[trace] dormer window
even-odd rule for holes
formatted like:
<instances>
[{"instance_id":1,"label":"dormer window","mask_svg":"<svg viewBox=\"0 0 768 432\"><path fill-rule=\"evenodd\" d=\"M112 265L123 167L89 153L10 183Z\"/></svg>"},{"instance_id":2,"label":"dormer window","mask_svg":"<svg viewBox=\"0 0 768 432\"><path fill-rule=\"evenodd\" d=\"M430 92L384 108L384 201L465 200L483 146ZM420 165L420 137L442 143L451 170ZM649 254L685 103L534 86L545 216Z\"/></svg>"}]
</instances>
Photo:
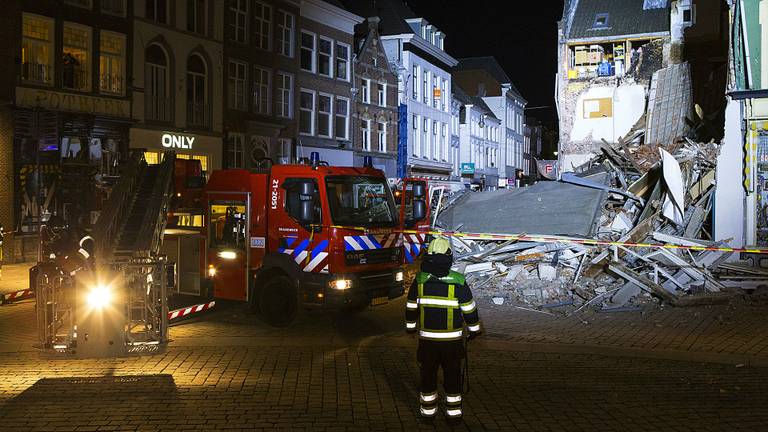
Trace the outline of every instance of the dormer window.
<instances>
[{"instance_id":1,"label":"dormer window","mask_svg":"<svg viewBox=\"0 0 768 432\"><path fill-rule=\"evenodd\" d=\"M607 13L599 13L601 14L596 14L596 16L593 24L593 28L597 29L602 28L608 28L609 24L609 14Z\"/></svg>"}]
</instances>

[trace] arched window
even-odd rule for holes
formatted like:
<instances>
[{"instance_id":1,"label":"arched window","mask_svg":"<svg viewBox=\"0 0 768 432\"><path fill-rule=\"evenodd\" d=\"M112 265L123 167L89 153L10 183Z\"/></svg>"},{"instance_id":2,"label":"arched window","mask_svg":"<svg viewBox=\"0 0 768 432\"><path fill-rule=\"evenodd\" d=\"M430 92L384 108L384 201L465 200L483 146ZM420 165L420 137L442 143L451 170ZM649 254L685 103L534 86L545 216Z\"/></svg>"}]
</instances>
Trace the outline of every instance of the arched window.
<instances>
[{"instance_id":1,"label":"arched window","mask_svg":"<svg viewBox=\"0 0 768 432\"><path fill-rule=\"evenodd\" d=\"M147 47L145 54L145 84L146 118L152 120L167 121L171 121L172 105L169 90L169 63L167 54L161 46L157 44L152 44Z\"/></svg>"},{"instance_id":2,"label":"arched window","mask_svg":"<svg viewBox=\"0 0 768 432\"><path fill-rule=\"evenodd\" d=\"M207 102L207 71L206 64L201 56L197 54L192 54L187 61L187 121L189 125L198 126L210 126L210 108Z\"/></svg>"}]
</instances>

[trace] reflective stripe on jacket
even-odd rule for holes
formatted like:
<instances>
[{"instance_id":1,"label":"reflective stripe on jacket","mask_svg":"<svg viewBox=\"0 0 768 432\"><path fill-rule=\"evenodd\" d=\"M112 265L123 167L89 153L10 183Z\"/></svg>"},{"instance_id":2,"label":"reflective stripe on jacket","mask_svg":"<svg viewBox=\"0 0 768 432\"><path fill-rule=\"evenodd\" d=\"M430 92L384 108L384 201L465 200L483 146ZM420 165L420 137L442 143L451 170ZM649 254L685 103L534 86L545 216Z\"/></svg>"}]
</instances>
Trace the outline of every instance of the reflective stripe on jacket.
<instances>
[{"instance_id":1,"label":"reflective stripe on jacket","mask_svg":"<svg viewBox=\"0 0 768 432\"><path fill-rule=\"evenodd\" d=\"M418 273L409 290L406 306L406 329L412 331L418 329L420 338L441 341L457 340L462 338L465 324L470 332L480 332L480 322L476 304L462 274L451 271L446 277L439 277L423 272Z\"/></svg>"}]
</instances>

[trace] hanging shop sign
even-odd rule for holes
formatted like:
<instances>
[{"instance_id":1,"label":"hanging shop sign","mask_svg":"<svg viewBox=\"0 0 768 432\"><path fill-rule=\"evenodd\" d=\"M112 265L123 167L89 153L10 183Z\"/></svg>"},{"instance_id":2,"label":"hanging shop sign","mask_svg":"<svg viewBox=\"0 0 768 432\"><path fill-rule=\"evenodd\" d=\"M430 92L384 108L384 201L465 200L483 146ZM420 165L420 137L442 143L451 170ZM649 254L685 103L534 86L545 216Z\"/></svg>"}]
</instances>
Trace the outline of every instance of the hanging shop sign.
<instances>
[{"instance_id":1,"label":"hanging shop sign","mask_svg":"<svg viewBox=\"0 0 768 432\"><path fill-rule=\"evenodd\" d=\"M35 89L23 87L16 87L16 103L18 106L31 107L37 107L51 110L77 112L92 114L96 114L127 118L130 117L130 101L123 99L115 99L98 97L40 89Z\"/></svg>"},{"instance_id":2,"label":"hanging shop sign","mask_svg":"<svg viewBox=\"0 0 768 432\"><path fill-rule=\"evenodd\" d=\"M172 148L185 149L192 150L196 136L191 136L178 134L168 133L164 133L161 138L161 142L163 147L168 148Z\"/></svg>"},{"instance_id":3,"label":"hanging shop sign","mask_svg":"<svg viewBox=\"0 0 768 432\"><path fill-rule=\"evenodd\" d=\"M474 174L475 172L475 164L473 163L461 163L460 170L461 168L461 174Z\"/></svg>"}]
</instances>

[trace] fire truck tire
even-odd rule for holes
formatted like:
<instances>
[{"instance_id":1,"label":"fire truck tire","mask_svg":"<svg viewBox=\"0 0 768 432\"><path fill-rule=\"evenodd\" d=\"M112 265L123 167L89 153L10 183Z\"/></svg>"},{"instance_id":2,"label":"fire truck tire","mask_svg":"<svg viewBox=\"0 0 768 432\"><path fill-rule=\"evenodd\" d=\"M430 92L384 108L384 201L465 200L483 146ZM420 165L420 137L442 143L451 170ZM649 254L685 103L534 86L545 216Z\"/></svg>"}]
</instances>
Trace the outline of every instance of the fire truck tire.
<instances>
[{"instance_id":1,"label":"fire truck tire","mask_svg":"<svg viewBox=\"0 0 768 432\"><path fill-rule=\"evenodd\" d=\"M296 317L299 311L298 298L295 286L293 282L285 276L276 276L267 280L259 291L259 308L264 321L273 326L278 327L283 327L289 325Z\"/></svg>"}]
</instances>

